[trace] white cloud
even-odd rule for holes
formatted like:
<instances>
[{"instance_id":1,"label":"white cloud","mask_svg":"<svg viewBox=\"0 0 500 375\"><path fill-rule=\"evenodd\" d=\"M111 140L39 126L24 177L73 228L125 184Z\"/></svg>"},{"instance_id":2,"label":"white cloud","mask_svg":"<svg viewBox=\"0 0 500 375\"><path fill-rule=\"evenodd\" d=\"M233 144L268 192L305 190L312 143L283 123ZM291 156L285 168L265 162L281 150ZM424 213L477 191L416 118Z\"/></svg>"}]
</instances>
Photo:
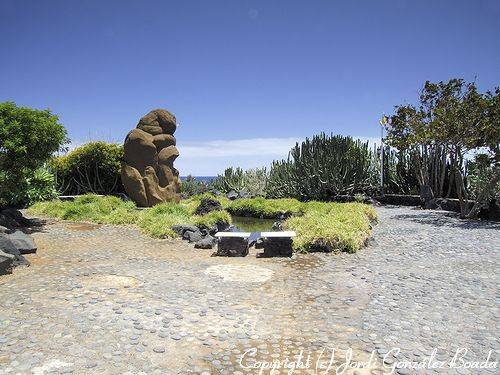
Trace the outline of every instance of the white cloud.
<instances>
[{"instance_id":1,"label":"white cloud","mask_svg":"<svg viewBox=\"0 0 500 375\"><path fill-rule=\"evenodd\" d=\"M246 169L265 166L269 166L273 160L286 158L290 150L296 143L302 140L298 138L255 138L253 139L221 140L216 140L204 142L179 142L178 147L180 152L180 156L176 162L176 166L179 170L181 175L215 175L223 172L225 168L232 166Z\"/></svg>"},{"instance_id":2,"label":"white cloud","mask_svg":"<svg viewBox=\"0 0 500 375\"><path fill-rule=\"evenodd\" d=\"M287 154L290 149L297 142L302 140L298 138L256 138L252 139L218 140L203 142L180 142L178 147L182 152L183 157L187 158L210 157L245 156L254 156L263 155L282 156Z\"/></svg>"}]
</instances>

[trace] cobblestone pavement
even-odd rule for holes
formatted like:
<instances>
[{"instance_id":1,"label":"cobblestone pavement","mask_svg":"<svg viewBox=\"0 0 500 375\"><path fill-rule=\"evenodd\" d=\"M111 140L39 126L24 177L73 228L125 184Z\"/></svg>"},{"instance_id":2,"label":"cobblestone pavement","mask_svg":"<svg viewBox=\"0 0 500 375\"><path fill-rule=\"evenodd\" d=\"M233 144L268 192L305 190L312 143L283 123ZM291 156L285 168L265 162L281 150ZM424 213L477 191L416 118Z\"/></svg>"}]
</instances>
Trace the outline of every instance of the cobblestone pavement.
<instances>
[{"instance_id":1,"label":"cobblestone pavement","mask_svg":"<svg viewBox=\"0 0 500 375\"><path fill-rule=\"evenodd\" d=\"M210 258L211 250L196 250L181 240L155 240L141 236L135 228L61 222L49 223L33 235L39 247L38 253L30 257L32 267L14 270L14 274L0 277L0 373L155 374L255 374L266 362L291 360L302 351L302 367L292 373L315 373L316 364L330 359L334 347L336 361L328 373L332 375L352 352L352 361L370 361L369 367L357 370L356 374L389 374L392 367L410 361L421 362L438 349L430 363L450 361L457 348L467 349L458 361L485 361L489 351L493 350L490 361L498 360L499 338L498 282L499 278L500 226L492 223L463 222L446 213L395 207L379 208L380 224L375 227L372 244L356 254L329 255L325 254L296 255L291 259L256 259L254 250L247 258ZM498 369L451 368L445 365L434 369L417 370L399 369L394 373L498 373Z\"/></svg>"}]
</instances>

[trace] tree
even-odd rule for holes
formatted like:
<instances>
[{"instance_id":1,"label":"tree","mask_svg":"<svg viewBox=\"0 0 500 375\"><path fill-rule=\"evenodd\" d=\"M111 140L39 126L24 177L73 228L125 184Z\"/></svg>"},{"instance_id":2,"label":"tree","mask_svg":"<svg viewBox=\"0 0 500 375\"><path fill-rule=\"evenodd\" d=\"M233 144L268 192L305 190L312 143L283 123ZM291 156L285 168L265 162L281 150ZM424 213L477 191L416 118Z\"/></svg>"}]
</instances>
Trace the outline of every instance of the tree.
<instances>
[{"instance_id":1,"label":"tree","mask_svg":"<svg viewBox=\"0 0 500 375\"><path fill-rule=\"evenodd\" d=\"M5 102L0 104L0 205L19 205L27 202L27 192L30 188L29 183L36 170L42 167L55 151L59 151L64 143L68 142L66 129L58 121L58 117L47 110L38 110L17 106L12 102Z\"/></svg>"},{"instance_id":2,"label":"tree","mask_svg":"<svg viewBox=\"0 0 500 375\"><path fill-rule=\"evenodd\" d=\"M447 82L432 83L427 80L421 92L418 106L408 105L396 106L396 112L391 118L391 122L387 128L388 134L387 143L401 150L408 150L415 156L415 166L421 187L421 195L424 200L444 196L444 182L448 179L448 197L453 188L460 202L462 217L474 216L478 208L471 209L467 199L471 196L466 184L467 172L467 164L472 154L484 149L489 156L492 165L499 162L499 147L500 133L498 88L493 92L479 93L475 83L467 83L461 79L452 79ZM486 170L483 165L481 170Z\"/></svg>"}]
</instances>

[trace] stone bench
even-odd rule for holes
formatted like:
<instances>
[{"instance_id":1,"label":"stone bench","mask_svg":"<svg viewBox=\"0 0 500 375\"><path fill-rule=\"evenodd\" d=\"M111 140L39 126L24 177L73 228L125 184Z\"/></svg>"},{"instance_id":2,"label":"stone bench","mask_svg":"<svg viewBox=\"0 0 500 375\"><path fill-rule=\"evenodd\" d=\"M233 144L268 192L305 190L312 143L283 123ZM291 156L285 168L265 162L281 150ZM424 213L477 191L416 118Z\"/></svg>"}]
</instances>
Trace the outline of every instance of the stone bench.
<instances>
[{"instance_id":1,"label":"stone bench","mask_svg":"<svg viewBox=\"0 0 500 375\"><path fill-rule=\"evenodd\" d=\"M261 232L260 237L262 238L262 242L263 252L258 254L257 257L291 257L293 252L292 245L292 238L296 236L296 233L293 231L277 231L275 232Z\"/></svg>"},{"instance_id":2,"label":"stone bench","mask_svg":"<svg viewBox=\"0 0 500 375\"><path fill-rule=\"evenodd\" d=\"M249 232L218 232L214 235L218 239L217 250L212 256L239 257L244 257L248 255L249 249L249 244L248 239L252 234Z\"/></svg>"},{"instance_id":3,"label":"stone bench","mask_svg":"<svg viewBox=\"0 0 500 375\"><path fill-rule=\"evenodd\" d=\"M253 233L247 232L219 232L214 235L218 241L217 251L212 256L239 257L243 257L248 255L249 251L249 237L257 237L262 239L262 244L263 252L257 255L257 257L291 257L293 252L292 245L292 238L296 236L295 231L278 231L274 232L257 232Z\"/></svg>"}]
</instances>

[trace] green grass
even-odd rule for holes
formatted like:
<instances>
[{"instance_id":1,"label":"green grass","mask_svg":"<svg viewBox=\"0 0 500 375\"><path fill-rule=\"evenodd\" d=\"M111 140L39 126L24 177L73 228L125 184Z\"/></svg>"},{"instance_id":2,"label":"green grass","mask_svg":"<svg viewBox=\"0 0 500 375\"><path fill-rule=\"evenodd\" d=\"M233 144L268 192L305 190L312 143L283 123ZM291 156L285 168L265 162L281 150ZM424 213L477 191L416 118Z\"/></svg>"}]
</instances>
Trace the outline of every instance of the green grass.
<instances>
[{"instance_id":1,"label":"green grass","mask_svg":"<svg viewBox=\"0 0 500 375\"><path fill-rule=\"evenodd\" d=\"M287 219L284 223L284 228L296 231L297 235L293 241L294 249L298 251L311 251L344 252L354 253L365 245L371 234L371 226L373 221L377 220L377 215L374 209L370 206L359 203L329 203L311 202L305 204L305 213L299 216L293 216Z\"/></svg>"},{"instance_id":2,"label":"green grass","mask_svg":"<svg viewBox=\"0 0 500 375\"><path fill-rule=\"evenodd\" d=\"M105 224L112 224L116 225L131 224L137 225L144 234L157 238L173 237L176 235L171 228L174 224L193 224L210 228L217 224L231 223L231 217L227 211L214 211L202 216L193 214L202 197L197 197L184 201L180 204L168 203L158 205L151 208L139 211L133 202L126 202L116 197L110 196L100 197L93 195L86 195L77 198L73 201L64 201L56 200L36 203L28 209L30 213L43 215L73 221L86 221Z\"/></svg>"},{"instance_id":3,"label":"green grass","mask_svg":"<svg viewBox=\"0 0 500 375\"><path fill-rule=\"evenodd\" d=\"M303 213L304 204L295 199L288 198L276 199L267 199L260 197L255 198L239 199L232 201L226 203L225 208L232 214L240 216L246 216L266 218L278 218L282 215L288 216L293 215L299 215Z\"/></svg>"},{"instance_id":4,"label":"green grass","mask_svg":"<svg viewBox=\"0 0 500 375\"><path fill-rule=\"evenodd\" d=\"M111 196L100 197L93 195L86 195L78 197L73 201L64 201L56 200L36 203L29 208L29 212L37 214L43 214L47 216L57 217L65 220L78 221L88 221L97 223L124 224L134 223L137 219L136 207L133 202L126 202L117 197Z\"/></svg>"},{"instance_id":5,"label":"green grass","mask_svg":"<svg viewBox=\"0 0 500 375\"><path fill-rule=\"evenodd\" d=\"M297 235L294 239L293 246L296 251L355 252L365 245L371 234L372 223L377 220L377 214L373 207L360 203L350 203L300 202L294 199L270 199L258 198L230 201L224 197L215 197L209 194L203 194L182 201L178 204L170 203L161 204L151 208L139 211L132 202L125 202L118 198L110 196L100 197L89 195L79 197L73 201L53 201L37 203L30 207L29 212L74 221L88 221L98 223L121 225L122 224L136 224L143 233L156 238L175 237L171 227L176 224L190 224L210 228L217 224L232 223L230 214L266 218L277 218L283 214L288 217L284 223L284 228L296 231ZM193 214L204 196L220 200L225 210L211 212L202 216Z\"/></svg>"},{"instance_id":6,"label":"green grass","mask_svg":"<svg viewBox=\"0 0 500 375\"><path fill-rule=\"evenodd\" d=\"M226 210L234 215L261 218L279 218L282 214L289 218L284 221L284 228L296 231L297 235L293 243L294 249L301 252L316 251L339 252L355 252L365 245L371 234L372 224L378 219L376 211L372 206L361 203L341 203L312 201L308 202L301 202L295 199L266 199L261 197L246 199L239 199L231 201L224 197L215 197L209 194L205 194L201 196L196 196L180 203L189 207L194 211L202 198L208 196L214 199L218 199Z\"/></svg>"},{"instance_id":7,"label":"green grass","mask_svg":"<svg viewBox=\"0 0 500 375\"><path fill-rule=\"evenodd\" d=\"M203 198L208 198L218 200L225 209L228 205L230 201L228 198L221 196L216 196L210 193L205 193L203 194L195 195L181 201L180 204L181 205L187 208L190 213L193 214Z\"/></svg>"},{"instance_id":8,"label":"green grass","mask_svg":"<svg viewBox=\"0 0 500 375\"><path fill-rule=\"evenodd\" d=\"M192 217L187 209L179 204L171 203L164 203L143 211L141 212L137 223L142 232L152 237L158 238L173 237L176 236L171 227L176 224L192 224L193 222Z\"/></svg>"},{"instance_id":9,"label":"green grass","mask_svg":"<svg viewBox=\"0 0 500 375\"><path fill-rule=\"evenodd\" d=\"M218 225L229 224L232 222L230 214L226 211L213 211L201 216L197 215L193 215L193 220L195 225L206 228L211 228L215 225L220 224Z\"/></svg>"}]
</instances>

